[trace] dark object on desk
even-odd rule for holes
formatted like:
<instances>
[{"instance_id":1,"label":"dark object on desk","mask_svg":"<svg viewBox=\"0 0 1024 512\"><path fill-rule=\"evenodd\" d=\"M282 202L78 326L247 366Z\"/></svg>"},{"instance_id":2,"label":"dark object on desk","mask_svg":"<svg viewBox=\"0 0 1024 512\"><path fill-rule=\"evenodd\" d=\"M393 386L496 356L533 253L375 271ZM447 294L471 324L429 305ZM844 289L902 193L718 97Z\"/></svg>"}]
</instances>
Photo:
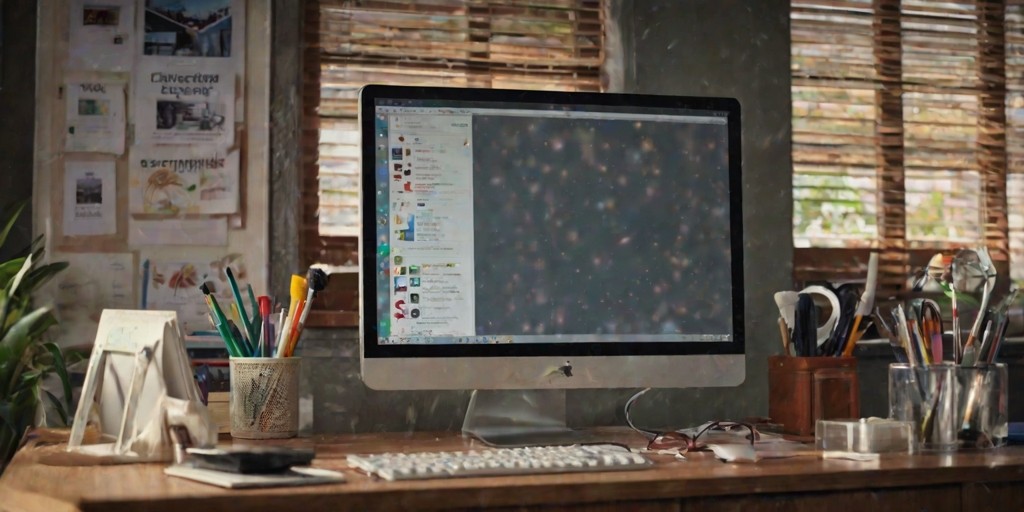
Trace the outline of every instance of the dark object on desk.
<instances>
[{"instance_id":1,"label":"dark object on desk","mask_svg":"<svg viewBox=\"0 0 1024 512\"><path fill-rule=\"evenodd\" d=\"M792 338L796 351L796 355L805 357L818 355L817 337L818 317L817 309L810 294L805 293L801 293L798 297L795 316L795 325L793 331Z\"/></svg>"},{"instance_id":2,"label":"dark object on desk","mask_svg":"<svg viewBox=\"0 0 1024 512\"><path fill-rule=\"evenodd\" d=\"M769 356L769 415L774 423L781 424L783 433L801 436L814 436L816 421L820 419L848 419L860 417L859 402L859 390L855 357L803 357Z\"/></svg>"},{"instance_id":3,"label":"dark object on desk","mask_svg":"<svg viewBox=\"0 0 1024 512\"><path fill-rule=\"evenodd\" d=\"M1009 424L1007 442L1012 445L1024 445L1024 422L1010 422Z\"/></svg>"},{"instance_id":4,"label":"dark object on desk","mask_svg":"<svg viewBox=\"0 0 1024 512\"><path fill-rule=\"evenodd\" d=\"M190 461L198 468L215 470L234 473L259 474L282 472L294 466L302 466L309 465L315 456L314 450L306 449L266 446L268 447L231 447L207 449L189 448L187 452Z\"/></svg>"}]
</instances>

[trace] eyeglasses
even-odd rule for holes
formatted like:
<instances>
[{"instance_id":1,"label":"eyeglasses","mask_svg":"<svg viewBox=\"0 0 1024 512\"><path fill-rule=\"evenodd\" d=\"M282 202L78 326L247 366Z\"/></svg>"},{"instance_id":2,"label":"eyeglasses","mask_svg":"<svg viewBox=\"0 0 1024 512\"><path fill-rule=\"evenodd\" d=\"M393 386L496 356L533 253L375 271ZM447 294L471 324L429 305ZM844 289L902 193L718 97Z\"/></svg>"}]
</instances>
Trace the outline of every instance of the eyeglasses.
<instances>
[{"instance_id":1,"label":"eyeglasses","mask_svg":"<svg viewBox=\"0 0 1024 512\"><path fill-rule=\"evenodd\" d=\"M630 416L630 412L637 399L651 389L647 388L633 395L626 403L624 412L628 425L635 431L650 439L647 450L679 450L680 454L690 451L698 451L706 449L706 443L700 442L701 437L712 432L729 432L739 428L744 428L749 431L745 437L752 445L761 437L753 423L730 421L716 421L710 422L693 429L659 432L639 428L634 425Z\"/></svg>"},{"instance_id":2,"label":"eyeglasses","mask_svg":"<svg viewBox=\"0 0 1024 512\"><path fill-rule=\"evenodd\" d=\"M706 449L706 444L700 441L701 437L710 432L727 432L743 427L749 431L744 437L753 445L759 438L759 434L755 426L748 423L729 421L715 421L702 425L695 433L691 434L684 431L671 431L660 433L655 433L653 438L648 442L647 450L672 450L677 449L682 453L693 451L700 451ZM641 431L650 434L650 431Z\"/></svg>"}]
</instances>

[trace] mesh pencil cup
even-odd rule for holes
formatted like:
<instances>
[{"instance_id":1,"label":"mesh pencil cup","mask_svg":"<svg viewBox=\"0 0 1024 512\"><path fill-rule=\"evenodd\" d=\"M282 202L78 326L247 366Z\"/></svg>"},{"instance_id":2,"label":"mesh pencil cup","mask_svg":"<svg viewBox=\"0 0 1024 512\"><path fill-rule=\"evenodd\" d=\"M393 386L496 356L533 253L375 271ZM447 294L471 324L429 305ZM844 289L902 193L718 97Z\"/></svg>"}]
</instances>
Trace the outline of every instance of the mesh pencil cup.
<instances>
[{"instance_id":1,"label":"mesh pencil cup","mask_svg":"<svg viewBox=\"0 0 1024 512\"><path fill-rule=\"evenodd\" d=\"M232 437L248 439L276 439L295 437L298 429L298 409L300 357L280 358L232 358L230 360L231 396L230 411Z\"/></svg>"}]
</instances>

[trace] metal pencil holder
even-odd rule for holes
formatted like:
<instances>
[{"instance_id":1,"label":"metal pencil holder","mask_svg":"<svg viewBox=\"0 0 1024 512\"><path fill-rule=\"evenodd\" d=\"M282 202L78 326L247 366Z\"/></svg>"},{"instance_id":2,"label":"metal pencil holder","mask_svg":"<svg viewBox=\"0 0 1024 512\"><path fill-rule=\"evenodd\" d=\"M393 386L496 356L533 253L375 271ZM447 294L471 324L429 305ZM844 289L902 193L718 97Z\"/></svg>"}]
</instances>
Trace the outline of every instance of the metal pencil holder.
<instances>
[{"instance_id":1,"label":"metal pencil holder","mask_svg":"<svg viewBox=\"0 0 1024 512\"><path fill-rule=\"evenodd\" d=\"M278 358L247 358L230 358L231 394L230 412L232 437L247 439L277 439L294 437L298 430L300 357Z\"/></svg>"}]
</instances>

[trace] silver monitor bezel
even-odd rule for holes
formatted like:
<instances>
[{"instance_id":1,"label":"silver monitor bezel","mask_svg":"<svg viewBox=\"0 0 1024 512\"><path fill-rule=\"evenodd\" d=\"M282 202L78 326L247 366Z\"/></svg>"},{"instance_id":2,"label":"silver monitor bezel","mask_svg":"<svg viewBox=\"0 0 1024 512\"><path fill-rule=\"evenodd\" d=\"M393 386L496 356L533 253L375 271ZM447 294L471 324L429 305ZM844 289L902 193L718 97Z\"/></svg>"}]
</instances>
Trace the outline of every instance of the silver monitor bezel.
<instances>
[{"instance_id":1,"label":"silver monitor bezel","mask_svg":"<svg viewBox=\"0 0 1024 512\"><path fill-rule=\"evenodd\" d=\"M359 242L360 277L360 353L362 378L370 388L388 390L437 389L548 389L642 387L707 387L738 386L745 378L745 357L741 188L740 105L735 99L640 95L369 85L359 91L359 125L361 129L361 175L360 203L363 225ZM376 269L374 187L375 172L374 107L379 100L459 100L539 104L630 106L726 112L728 127L732 253L733 340L726 342L589 343L408 345L381 345L377 343L376 320ZM365 294L371 289L375 299L369 301Z\"/></svg>"}]
</instances>

